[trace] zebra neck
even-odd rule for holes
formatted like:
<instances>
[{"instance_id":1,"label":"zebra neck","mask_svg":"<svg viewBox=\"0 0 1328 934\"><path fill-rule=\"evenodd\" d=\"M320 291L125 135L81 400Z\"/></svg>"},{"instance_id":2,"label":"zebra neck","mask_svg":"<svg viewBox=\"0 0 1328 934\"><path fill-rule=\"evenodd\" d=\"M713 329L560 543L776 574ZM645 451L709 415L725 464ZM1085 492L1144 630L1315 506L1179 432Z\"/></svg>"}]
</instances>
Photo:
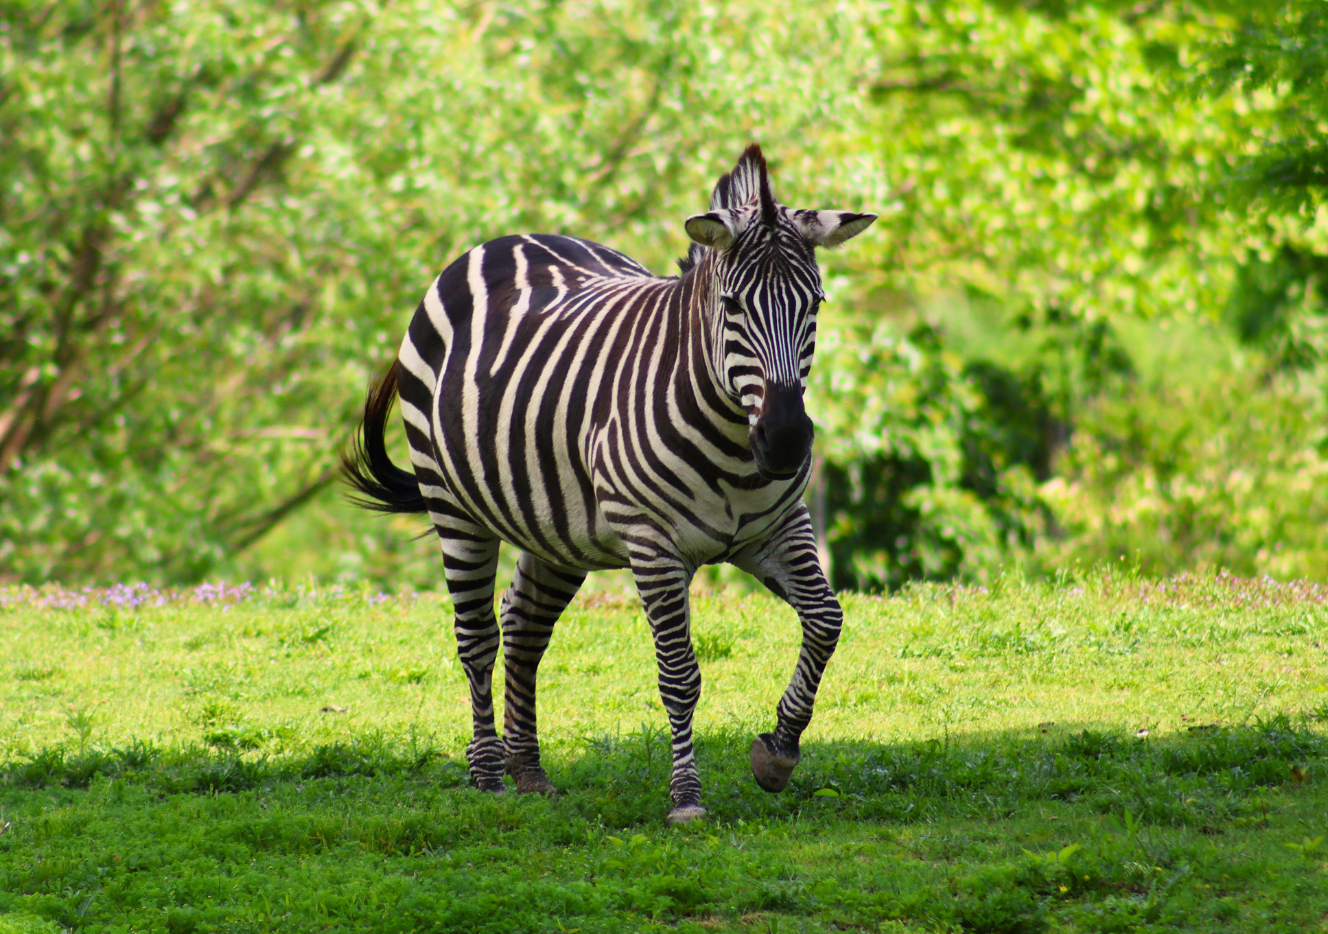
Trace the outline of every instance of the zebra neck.
<instances>
[{"instance_id":1,"label":"zebra neck","mask_svg":"<svg viewBox=\"0 0 1328 934\"><path fill-rule=\"evenodd\" d=\"M727 424L741 424L745 430L748 415L724 378L725 319L719 298L719 288L714 250L707 250L690 275L681 281L685 326L689 332L686 344L690 348L691 368L697 381L704 380L706 385L700 388L707 404L703 408L717 410L717 421Z\"/></svg>"}]
</instances>

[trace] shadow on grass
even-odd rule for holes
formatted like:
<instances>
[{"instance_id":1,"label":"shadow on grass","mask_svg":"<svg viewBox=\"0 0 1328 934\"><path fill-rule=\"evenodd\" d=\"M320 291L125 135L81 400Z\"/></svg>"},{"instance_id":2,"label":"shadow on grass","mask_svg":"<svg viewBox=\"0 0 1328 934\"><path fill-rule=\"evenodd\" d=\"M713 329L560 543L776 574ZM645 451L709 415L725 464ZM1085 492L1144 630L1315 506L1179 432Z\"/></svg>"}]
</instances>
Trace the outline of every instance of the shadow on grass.
<instances>
[{"instance_id":1,"label":"shadow on grass","mask_svg":"<svg viewBox=\"0 0 1328 934\"><path fill-rule=\"evenodd\" d=\"M678 831L664 828L670 748L663 730L550 744L545 760L559 797L482 795L471 788L460 756L415 739L374 734L293 754L133 743L110 749L53 748L0 766L0 804L15 804L14 828L0 837L0 911L22 911L70 930L104 930L115 924L174 931L253 929L255 918L274 929L486 932L752 929L753 924L877 930L885 922L990 934L1040 934L1056 922L1077 931L1114 932L1142 929L1291 930L1286 912L1255 928L1253 911L1278 904L1311 919L1327 908L1308 837L1298 859L1251 856L1239 829L1266 825L1268 789L1304 782L1321 801L1328 739L1281 715L1251 726L1148 739L1085 729L1056 735L966 734L950 742L808 744L792 785L780 796L760 792L747 770L748 733L710 732L698 744L710 821ZM991 833L977 832L967 821L991 821ZM1221 844L1203 833L1234 833Z\"/></svg>"},{"instance_id":2,"label":"shadow on grass","mask_svg":"<svg viewBox=\"0 0 1328 934\"><path fill-rule=\"evenodd\" d=\"M907 822L945 817L1003 819L1036 802L1077 804L1097 813L1129 812L1148 823L1209 829L1240 814L1260 788L1323 780L1321 762L1328 753L1328 739L1280 715L1247 727L1221 728L1174 737L1143 739L1087 729L1058 736L966 734L950 742L805 744L802 765L785 793L767 796L756 787L747 769L747 734L712 732L697 742L710 817L722 821L791 817L809 812L848 819ZM0 788L87 788L100 779L124 781L159 795L233 793L285 783L386 779L457 789L470 784L463 760L425 741L397 742L378 733L345 742L319 746L305 753L274 756L197 746L161 747L139 741L109 749L50 748L0 766ZM643 727L639 733L554 745L544 758L552 779L564 790L553 805L610 826L627 826L660 819L667 803L669 749L666 732Z\"/></svg>"}]
</instances>

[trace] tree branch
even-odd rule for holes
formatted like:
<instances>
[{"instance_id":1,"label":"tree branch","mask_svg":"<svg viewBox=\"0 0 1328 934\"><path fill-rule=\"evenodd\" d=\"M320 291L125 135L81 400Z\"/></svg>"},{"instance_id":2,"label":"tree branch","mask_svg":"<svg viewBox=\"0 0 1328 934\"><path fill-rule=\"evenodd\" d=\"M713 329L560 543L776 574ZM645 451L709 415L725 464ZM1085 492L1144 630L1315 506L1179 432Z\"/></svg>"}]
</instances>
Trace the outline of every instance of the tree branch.
<instances>
[{"instance_id":1,"label":"tree branch","mask_svg":"<svg viewBox=\"0 0 1328 934\"><path fill-rule=\"evenodd\" d=\"M958 91L971 94L983 93L967 85L961 83L953 72L947 72L934 77L911 80L886 80L874 82L868 85L868 91L880 94L903 93L920 93L932 91Z\"/></svg>"},{"instance_id":2,"label":"tree branch","mask_svg":"<svg viewBox=\"0 0 1328 934\"><path fill-rule=\"evenodd\" d=\"M175 95L164 102L154 111L144 130L144 136L148 142L159 147L173 131L179 116L183 112L189 91L196 80L196 76L187 81Z\"/></svg>"},{"instance_id":3,"label":"tree branch","mask_svg":"<svg viewBox=\"0 0 1328 934\"><path fill-rule=\"evenodd\" d=\"M669 69L665 67L656 74L655 83L650 96L639 115L624 131L597 173L591 180L590 190L586 198L586 203L592 203L611 182L630 153L631 147L639 138L646 124L658 108Z\"/></svg>"},{"instance_id":4,"label":"tree branch","mask_svg":"<svg viewBox=\"0 0 1328 934\"><path fill-rule=\"evenodd\" d=\"M340 473L335 466L326 469L316 478L294 494L266 512L238 523L237 529L248 529L230 543L232 551L236 553L241 552L259 540L284 519L297 510L334 482Z\"/></svg>"},{"instance_id":5,"label":"tree branch","mask_svg":"<svg viewBox=\"0 0 1328 934\"><path fill-rule=\"evenodd\" d=\"M296 146L293 141L272 143L259 159L252 163L241 181L226 197L226 207L232 209L242 204L265 177L275 175Z\"/></svg>"},{"instance_id":6,"label":"tree branch","mask_svg":"<svg viewBox=\"0 0 1328 934\"><path fill-rule=\"evenodd\" d=\"M121 38L124 0L113 0L113 13L111 34L110 67L110 85L108 103L108 116L110 132L112 166L117 166L119 158L122 85L121 73L122 61Z\"/></svg>"},{"instance_id":7,"label":"tree branch","mask_svg":"<svg viewBox=\"0 0 1328 934\"><path fill-rule=\"evenodd\" d=\"M316 84L325 85L335 81L344 71L357 49L357 36L352 35L342 46L317 79Z\"/></svg>"}]
</instances>

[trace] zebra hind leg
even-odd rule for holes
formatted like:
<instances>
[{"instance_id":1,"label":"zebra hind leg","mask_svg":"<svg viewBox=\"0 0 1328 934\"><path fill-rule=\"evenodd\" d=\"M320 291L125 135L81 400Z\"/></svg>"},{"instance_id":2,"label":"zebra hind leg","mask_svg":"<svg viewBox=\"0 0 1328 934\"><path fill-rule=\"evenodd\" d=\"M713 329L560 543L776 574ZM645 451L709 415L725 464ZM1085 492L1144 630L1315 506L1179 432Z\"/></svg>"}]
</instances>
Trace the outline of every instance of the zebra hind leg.
<instances>
[{"instance_id":1,"label":"zebra hind leg","mask_svg":"<svg viewBox=\"0 0 1328 934\"><path fill-rule=\"evenodd\" d=\"M667 818L670 823L686 823L705 816L706 812L700 803L701 786L695 760L692 726L694 711L700 695L701 678L690 635L690 614L688 588L693 573L675 557L657 554L644 556L633 554L633 574L653 636L658 667L658 680L661 696L670 724L672 739L672 769L670 792L674 805Z\"/></svg>"},{"instance_id":2,"label":"zebra hind leg","mask_svg":"<svg viewBox=\"0 0 1328 934\"><path fill-rule=\"evenodd\" d=\"M520 556L512 583L502 599L501 614L505 667L504 751L506 772L514 777L518 792L552 794L557 792L542 769L536 718L536 692L537 670L559 616L578 590L585 577L585 572L559 570L524 552Z\"/></svg>"},{"instance_id":3,"label":"zebra hind leg","mask_svg":"<svg viewBox=\"0 0 1328 934\"><path fill-rule=\"evenodd\" d=\"M496 793L505 793L503 744L495 729L492 676L500 641L498 626L493 607L499 542L490 532L467 521L462 529L460 520L434 513L435 526L441 538L447 584L455 609L454 624L460 661L469 683L473 723L473 738L466 750L472 781L479 790Z\"/></svg>"},{"instance_id":4,"label":"zebra hind leg","mask_svg":"<svg viewBox=\"0 0 1328 934\"><path fill-rule=\"evenodd\" d=\"M824 670L834 652L842 626L842 611L822 571L806 506L800 508L764 544L734 559L733 563L764 582L777 595L786 600L797 611L804 636L794 674L777 707L777 724L774 733L760 734L753 743L750 757L753 774L759 786L770 793L783 791L800 760L800 737L811 720L815 699Z\"/></svg>"}]
</instances>

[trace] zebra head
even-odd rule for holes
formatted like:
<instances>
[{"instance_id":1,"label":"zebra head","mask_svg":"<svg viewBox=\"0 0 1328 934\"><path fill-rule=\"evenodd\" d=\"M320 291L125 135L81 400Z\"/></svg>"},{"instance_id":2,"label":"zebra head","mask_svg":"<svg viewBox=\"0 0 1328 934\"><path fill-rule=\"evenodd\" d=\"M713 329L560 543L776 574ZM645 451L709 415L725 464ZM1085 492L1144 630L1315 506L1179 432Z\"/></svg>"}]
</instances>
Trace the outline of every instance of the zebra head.
<instances>
[{"instance_id":1,"label":"zebra head","mask_svg":"<svg viewBox=\"0 0 1328 934\"><path fill-rule=\"evenodd\" d=\"M748 146L733 171L721 177L712 194L709 212L688 218L685 228L694 243L683 270L695 267L701 279L699 291L711 322L711 368L724 390L748 412L749 439L758 470L766 478L788 478L799 472L810 454L814 428L804 409L803 396L814 350L816 315L823 293L814 247L834 247L866 229L878 216L827 210L793 210L777 203L772 193L766 163L758 145Z\"/></svg>"}]
</instances>

